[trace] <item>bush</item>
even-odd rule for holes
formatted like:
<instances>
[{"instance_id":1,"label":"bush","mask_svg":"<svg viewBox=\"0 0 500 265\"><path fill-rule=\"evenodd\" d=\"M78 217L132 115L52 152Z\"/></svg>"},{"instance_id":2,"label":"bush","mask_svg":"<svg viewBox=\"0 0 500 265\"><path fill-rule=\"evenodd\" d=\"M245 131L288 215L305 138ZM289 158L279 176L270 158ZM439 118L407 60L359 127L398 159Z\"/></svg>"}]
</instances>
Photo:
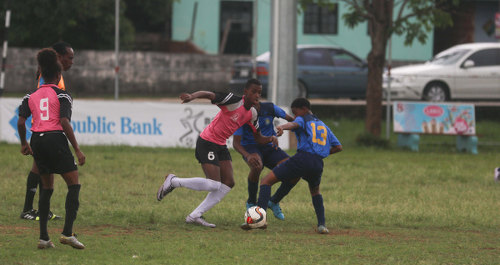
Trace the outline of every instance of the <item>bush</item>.
<instances>
[{"instance_id":1,"label":"bush","mask_svg":"<svg viewBox=\"0 0 500 265\"><path fill-rule=\"evenodd\" d=\"M355 141L358 145L363 146L368 146L380 148L388 149L392 146L390 146L390 142L388 139L384 139L373 135L368 133L364 133L362 134L357 136Z\"/></svg>"}]
</instances>

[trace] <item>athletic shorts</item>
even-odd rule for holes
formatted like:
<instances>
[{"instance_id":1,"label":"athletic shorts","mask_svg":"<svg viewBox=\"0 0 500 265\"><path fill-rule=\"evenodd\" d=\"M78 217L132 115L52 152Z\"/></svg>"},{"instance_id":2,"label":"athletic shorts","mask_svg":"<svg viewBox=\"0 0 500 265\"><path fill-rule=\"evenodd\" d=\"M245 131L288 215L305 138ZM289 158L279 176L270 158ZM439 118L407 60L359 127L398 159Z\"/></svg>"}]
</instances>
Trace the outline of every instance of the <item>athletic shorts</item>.
<instances>
[{"instance_id":1,"label":"athletic shorts","mask_svg":"<svg viewBox=\"0 0 500 265\"><path fill-rule=\"evenodd\" d=\"M231 156L229 151L226 145L219 145L209 141L205 140L200 137L198 137L196 145L195 155L200 164L208 163L213 164L220 167L219 161L225 161L227 160L232 161Z\"/></svg>"},{"instance_id":2,"label":"athletic shorts","mask_svg":"<svg viewBox=\"0 0 500 265\"><path fill-rule=\"evenodd\" d=\"M31 137L30 144L35 162L41 174L55 174L53 173L62 174L77 170L77 166L68 144L68 141L64 133L59 131L54 131L52 132L41 132L43 133L34 132Z\"/></svg>"},{"instance_id":3,"label":"athletic shorts","mask_svg":"<svg viewBox=\"0 0 500 265\"><path fill-rule=\"evenodd\" d=\"M273 169L273 172L279 180L283 182L292 180L298 178L302 178L308 182L310 188L313 188L319 186L321 182L321 178L323 170L323 160L320 156L316 155L303 151L299 151L289 159L278 165Z\"/></svg>"},{"instance_id":4,"label":"athletic shorts","mask_svg":"<svg viewBox=\"0 0 500 265\"><path fill-rule=\"evenodd\" d=\"M272 170L281 161L287 158L290 158L288 154L278 147L275 147L271 145L264 145L252 144L243 146L248 153L257 153L261 158L264 166ZM242 158L246 161L245 157Z\"/></svg>"}]
</instances>

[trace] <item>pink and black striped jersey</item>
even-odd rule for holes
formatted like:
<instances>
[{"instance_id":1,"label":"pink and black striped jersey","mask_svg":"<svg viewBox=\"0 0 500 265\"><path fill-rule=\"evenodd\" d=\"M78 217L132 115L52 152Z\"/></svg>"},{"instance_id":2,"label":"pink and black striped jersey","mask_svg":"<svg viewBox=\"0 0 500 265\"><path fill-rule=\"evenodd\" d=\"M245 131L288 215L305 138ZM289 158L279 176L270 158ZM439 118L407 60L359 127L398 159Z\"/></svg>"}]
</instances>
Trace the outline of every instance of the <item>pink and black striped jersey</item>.
<instances>
[{"instance_id":1,"label":"pink and black striped jersey","mask_svg":"<svg viewBox=\"0 0 500 265\"><path fill-rule=\"evenodd\" d=\"M221 109L213 120L203 131L200 135L201 138L219 145L226 145L226 141L238 128L247 123L255 133L259 127L258 118L258 112L253 107L248 110L244 106L244 97L240 97L230 93L220 93L216 92L216 98L211 102L216 105Z\"/></svg>"},{"instance_id":2,"label":"pink and black striped jersey","mask_svg":"<svg viewBox=\"0 0 500 265\"><path fill-rule=\"evenodd\" d=\"M19 116L27 118L32 114L32 124L31 131L36 132L59 131L63 130L60 121L61 118L66 118L71 119L72 111L72 97L68 92L64 91L52 84L43 84L35 91L26 95L23 100L19 108Z\"/></svg>"}]
</instances>

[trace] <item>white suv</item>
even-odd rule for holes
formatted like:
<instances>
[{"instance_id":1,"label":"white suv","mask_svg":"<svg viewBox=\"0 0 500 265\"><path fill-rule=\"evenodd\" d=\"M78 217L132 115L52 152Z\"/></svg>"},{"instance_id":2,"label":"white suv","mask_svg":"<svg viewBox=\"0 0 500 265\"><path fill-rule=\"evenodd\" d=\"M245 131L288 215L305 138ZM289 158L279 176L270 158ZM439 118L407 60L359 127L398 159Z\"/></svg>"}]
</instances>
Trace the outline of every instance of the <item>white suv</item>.
<instances>
[{"instance_id":1,"label":"white suv","mask_svg":"<svg viewBox=\"0 0 500 265\"><path fill-rule=\"evenodd\" d=\"M428 101L443 101L461 99L500 99L500 43L471 43L454 46L438 54L429 61L423 64L406 66L393 68L391 71L391 84L390 86L391 98L396 99L420 99ZM385 71L383 87L385 91L388 91L388 75Z\"/></svg>"}]
</instances>

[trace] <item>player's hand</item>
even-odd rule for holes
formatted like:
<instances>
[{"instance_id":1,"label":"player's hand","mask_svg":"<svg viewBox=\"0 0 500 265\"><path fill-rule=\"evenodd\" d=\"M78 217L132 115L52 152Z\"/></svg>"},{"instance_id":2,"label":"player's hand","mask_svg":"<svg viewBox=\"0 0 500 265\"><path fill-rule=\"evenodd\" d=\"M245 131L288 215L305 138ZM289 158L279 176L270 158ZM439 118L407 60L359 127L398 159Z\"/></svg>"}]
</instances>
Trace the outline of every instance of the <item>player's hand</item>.
<instances>
[{"instance_id":1,"label":"player's hand","mask_svg":"<svg viewBox=\"0 0 500 265\"><path fill-rule=\"evenodd\" d=\"M20 150L23 155L32 155L33 153L31 148L29 144L28 143L21 145L21 150Z\"/></svg>"},{"instance_id":2,"label":"player's hand","mask_svg":"<svg viewBox=\"0 0 500 265\"><path fill-rule=\"evenodd\" d=\"M75 150L75 153L77 157L78 161L78 165L82 166L83 164L84 166L86 158L84 154L81 150L77 150L76 152Z\"/></svg>"},{"instance_id":3,"label":"player's hand","mask_svg":"<svg viewBox=\"0 0 500 265\"><path fill-rule=\"evenodd\" d=\"M279 146L279 143L277 137L273 136L271 136L271 142L274 148L275 146L276 150Z\"/></svg>"},{"instance_id":4,"label":"player's hand","mask_svg":"<svg viewBox=\"0 0 500 265\"><path fill-rule=\"evenodd\" d=\"M183 93L180 96L181 101L182 99L182 103L187 103L193 100L193 96L191 94L187 93Z\"/></svg>"},{"instance_id":5,"label":"player's hand","mask_svg":"<svg viewBox=\"0 0 500 265\"><path fill-rule=\"evenodd\" d=\"M262 162L260 156L256 153L250 153L246 158L248 164L253 168L261 168L263 167Z\"/></svg>"},{"instance_id":6,"label":"player's hand","mask_svg":"<svg viewBox=\"0 0 500 265\"><path fill-rule=\"evenodd\" d=\"M278 137L283 135L283 128L281 126L277 126L276 129L277 135Z\"/></svg>"}]
</instances>

